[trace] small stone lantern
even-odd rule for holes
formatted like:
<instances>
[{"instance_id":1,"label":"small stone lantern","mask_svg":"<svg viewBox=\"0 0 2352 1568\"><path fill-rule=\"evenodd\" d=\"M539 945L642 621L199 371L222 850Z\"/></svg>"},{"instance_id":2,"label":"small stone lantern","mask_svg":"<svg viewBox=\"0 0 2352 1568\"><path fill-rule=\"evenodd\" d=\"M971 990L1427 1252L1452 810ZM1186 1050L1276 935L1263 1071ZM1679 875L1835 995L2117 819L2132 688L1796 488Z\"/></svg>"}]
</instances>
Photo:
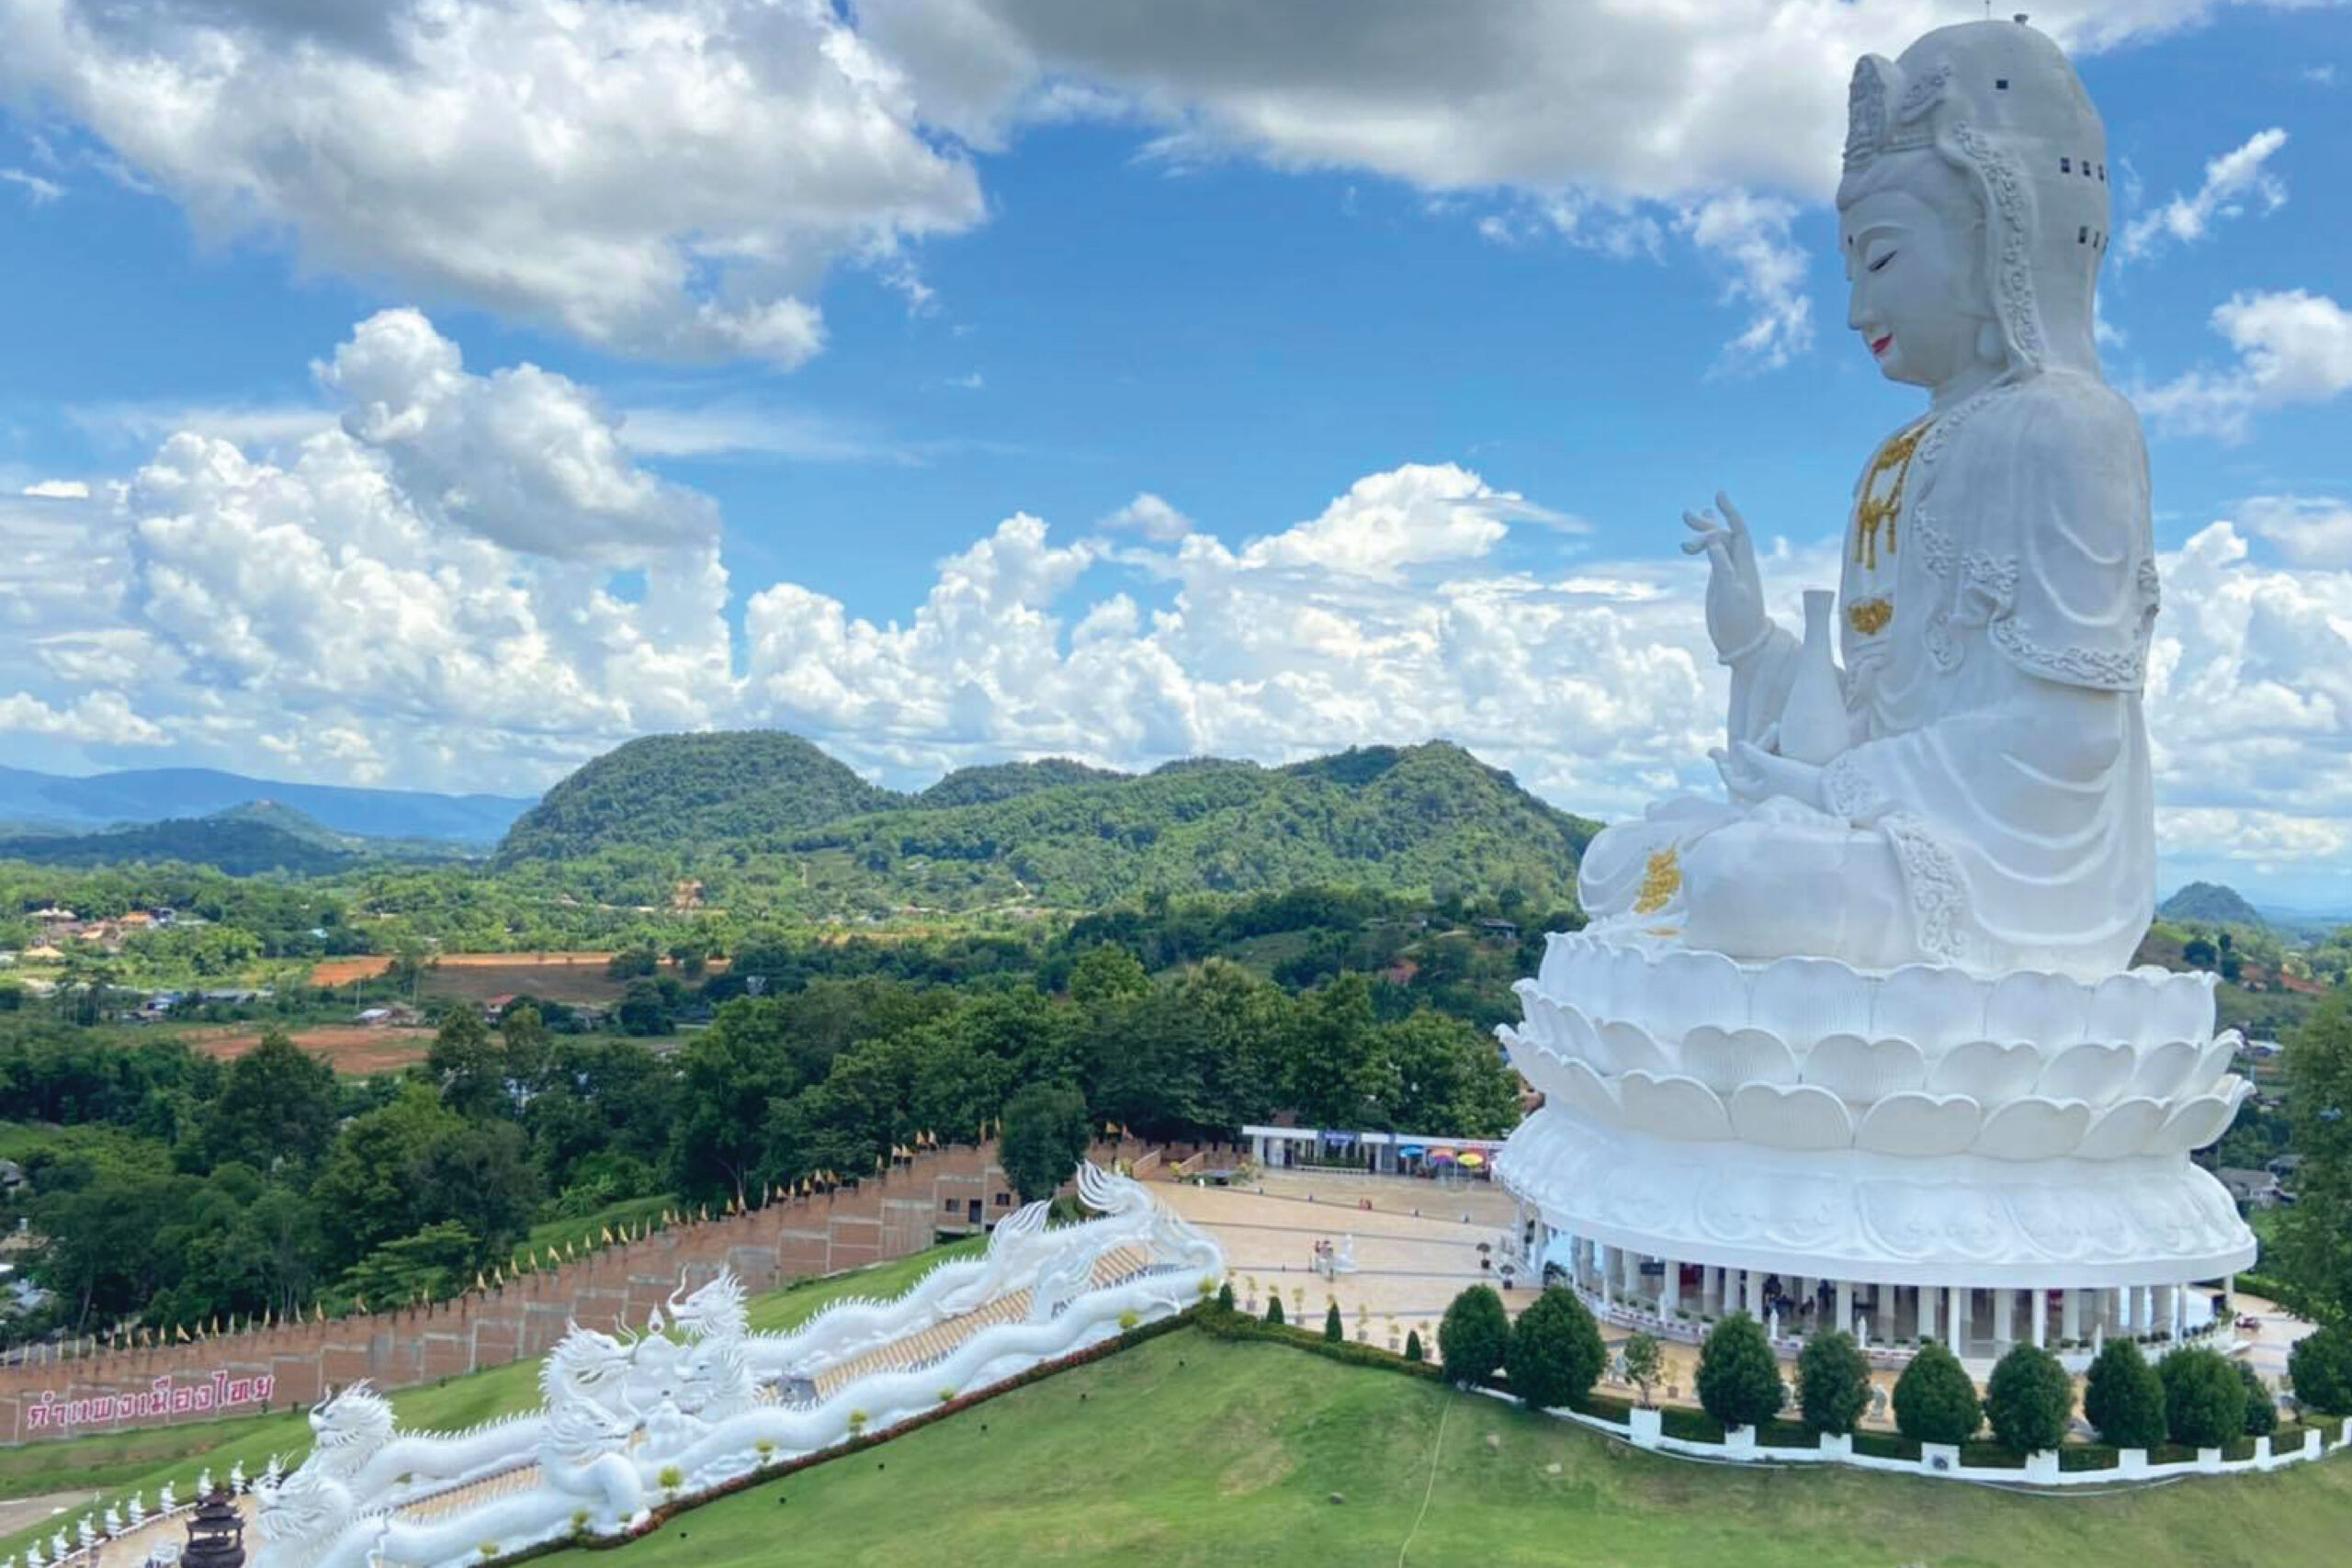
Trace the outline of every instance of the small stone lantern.
<instances>
[{"instance_id":1,"label":"small stone lantern","mask_svg":"<svg viewBox=\"0 0 2352 1568\"><path fill-rule=\"evenodd\" d=\"M183 1568L242 1568L247 1558L242 1543L243 1520L227 1489L217 1487L198 1503L187 1525L188 1543L180 1559Z\"/></svg>"}]
</instances>

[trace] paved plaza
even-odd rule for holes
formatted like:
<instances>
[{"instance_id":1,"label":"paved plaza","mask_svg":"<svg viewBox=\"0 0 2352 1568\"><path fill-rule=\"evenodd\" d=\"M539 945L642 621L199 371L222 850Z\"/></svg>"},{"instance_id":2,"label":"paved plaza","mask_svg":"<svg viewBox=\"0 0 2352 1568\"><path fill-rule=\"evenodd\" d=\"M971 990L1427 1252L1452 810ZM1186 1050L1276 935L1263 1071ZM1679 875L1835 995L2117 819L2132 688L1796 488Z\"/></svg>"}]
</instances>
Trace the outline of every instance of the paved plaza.
<instances>
[{"instance_id":1,"label":"paved plaza","mask_svg":"<svg viewBox=\"0 0 2352 1568\"><path fill-rule=\"evenodd\" d=\"M1291 1322L1318 1326L1329 1301L1339 1301L1350 1337L1387 1348L1392 1322L1396 1337L1418 1328L1428 1340L1453 1295L1469 1283L1504 1284L1495 1268L1510 1256L1517 1211L1510 1194L1488 1180L1445 1184L1426 1179L1295 1168L1266 1171L1245 1185L1227 1188L1155 1183L1154 1193L1189 1221L1212 1234L1226 1253L1237 1299L1262 1314L1268 1292L1279 1291ZM2247 1359L2273 1387L2284 1380L2288 1351L2312 1326L2266 1302L2240 1296L2237 1309L2261 1326L2238 1332ZM1698 1347L1669 1340L1663 1343L1664 1378L1653 1393L1664 1403L1693 1404ZM1316 1266L1316 1244L1351 1240L1356 1269L1326 1277ZM1886 1395L1864 1416L1865 1427L1892 1429L1892 1395L1897 1371L1876 1369L1871 1382ZM1513 1315L1535 1298L1534 1283L1522 1270L1502 1298ZM1602 1335L1613 1352L1630 1334L1604 1323ZM1603 1390L1626 1395L1634 1391L1604 1377Z\"/></svg>"}]
</instances>

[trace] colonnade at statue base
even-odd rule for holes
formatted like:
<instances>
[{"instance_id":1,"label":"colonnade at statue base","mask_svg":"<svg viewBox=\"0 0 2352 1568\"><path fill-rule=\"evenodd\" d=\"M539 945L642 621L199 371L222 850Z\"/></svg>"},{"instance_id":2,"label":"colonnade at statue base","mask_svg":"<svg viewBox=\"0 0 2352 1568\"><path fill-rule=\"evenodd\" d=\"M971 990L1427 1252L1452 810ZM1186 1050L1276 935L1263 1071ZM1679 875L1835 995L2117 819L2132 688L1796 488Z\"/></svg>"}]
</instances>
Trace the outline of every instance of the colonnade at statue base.
<instances>
[{"instance_id":1,"label":"colonnade at statue base","mask_svg":"<svg viewBox=\"0 0 2352 1568\"><path fill-rule=\"evenodd\" d=\"M2109 1337L2141 1338L2154 1353L2227 1330L2233 1321L2227 1282L2208 1289L2194 1281L2105 1287L1990 1288L1840 1279L1787 1269L1745 1269L1661 1258L1564 1233L1544 1233L1539 1224L1537 1251L1546 1280L1573 1287L1604 1323L1697 1341L1714 1320L1743 1311L1766 1326L1777 1348L1793 1355L1807 1337L1844 1327L1876 1358L1905 1360L1928 1340L1939 1340L1965 1361L1990 1363L2021 1342L2052 1350L2073 1370L2081 1371Z\"/></svg>"}]
</instances>

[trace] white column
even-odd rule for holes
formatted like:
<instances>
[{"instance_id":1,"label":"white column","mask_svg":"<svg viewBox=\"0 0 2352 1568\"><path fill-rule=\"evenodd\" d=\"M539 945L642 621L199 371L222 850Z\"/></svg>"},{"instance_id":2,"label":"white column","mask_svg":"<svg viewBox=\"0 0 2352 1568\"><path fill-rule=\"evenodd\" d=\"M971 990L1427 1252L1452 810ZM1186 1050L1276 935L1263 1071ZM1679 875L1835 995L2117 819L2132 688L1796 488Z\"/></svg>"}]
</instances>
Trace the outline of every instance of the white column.
<instances>
[{"instance_id":1,"label":"white column","mask_svg":"<svg viewBox=\"0 0 2352 1568\"><path fill-rule=\"evenodd\" d=\"M1639 1304L1641 1298L1641 1271L1642 1255L1633 1249L1621 1247L1620 1254L1623 1294L1629 1304Z\"/></svg>"},{"instance_id":2,"label":"white column","mask_svg":"<svg viewBox=\"0 0 2352 1568\"><path fill-rule=\"evenodd\" d=\"M1877 1318L1876 1337L1883 1341L1891 1341L1895 1336L1896 1311L1899 1287L1882 1282L1875 1286L1874 1292Z\"/></svg>"},{"instance_id":3,"label":"white column","mask_svg":"<svg viewBox=\"0 0 2352 1568\"><path fill-rule=\"evenodd\" d=\"M2116 1325L2119 1332L2129 1334L2136 1332L2136 1287L2125 1286L2116 1289Z\"/></svg>"},{"instance_id":4,"label":"white column","mask_svg":"<svg viewBox=\"0 0 2352 1568\"><path fill-rule=\"evenodd\" d=\"M2014 1312L2016 1292L2014 1289L2004 1286L1994 1292L1995 1315L1994 1335L1997 1353L2005 1353L2014 1342Z\"/></svg>"},{"instance_id":5,"label":"white column","mask_svg":"<svg viewBox=\"0 0 2352 1568\"><path fill-rule=\"evenodd\" d=\"M2170 1320L2173 1336L2177 1339L2186 1335L2188 1292L2186 1285L2177 1284L2167 1287L2170 1303Z\"/></svg>"},{"instance_id":6,"label":"white column","mask_svg":"<svg viewBox=\"0 0 2352 1568\"><path fill-rule=\"evenodd\" d=\"M1947 1324L1947 1339L1949 1347L1956 1357L1964 1355L1971 1327L1972 1303L1968 1288L1955 1285L1949 1288Z\"/></svg>"},{"instance_id":7,"label":"white column","mask_svg":"<svg viewBox=\"0 0 2352 1568\"><path fill-rule=\"evenodd\" d=\"M1599 1269L1599 1289L1603 1306L1612 1304L1615 1299L1615 1280L1618 1249L1604 1244L1600 1247Z\"/></svg>"},{"instance_id":8,"label":"white column","mask_svg":"<svg viewBox=\"0 0 2352 1568\"><path fill-rule=\"evenodd\" d=\"M2031 1342L2037 1349L2046 1349L2048 1306L2045 1290L2037 1286L2027 1292L2031 1318Z\"/></svg>"},{"instance_id":9,"label":"white column","mask_svg":"<svg viewBox=\"0 0 2352 1568\"><path fill-rule=\"evenodd\" d=\"M1672 1320L1680 1306L1680 1262L1673 1258L1664 1259L1659 1300L1660 1316Z\"/></svg>"},{"instance_id":10,"label":"white column","mask_svg":"<svg viewBox=\"0 0 2352 1568\"><path fill-rule=\"evenodd\" d=\"M2083 1293L2080 1288L2069 1287L2063 1291L2061 1331L2062 1339L2077 1340L2084 1337L2081 1309Z\"/></svg>"},{"instance_id":11,"label":"white column","mask_svg":"<svg viewBox=\"0 0 2352 1568\"><path fill-rule=\"evenodd\" d=\"M1837 1329L1841 1332L1853 1333L1855 1325L1855 1292L1852 1280L1839 1279L1836 1285Z\"/></svg>"},{"instance_id":12,"label":"white column","mask_svg":"<svg viewBox=\"0 0 2352 1568\"><path fill-rule=\"evenodd\" d=\"M1766 1320L1763 1303L1763 1274L1761 1270L1750 1269L1742 1271L1744 1282L1744 1305L1747 1313L1760 1323Z\"/></svg>"},{"instance_id":13,"label":"white column","mask_svg":"<svg viewBox=\"0 0 2352 1568\"><path fill-rule=\"evenodd\" d=\"M1938 1305L1941 1288L1922 1285L1917 1288L1917 1339L1922 1346L1937 1336Z\"/></svg>"},{"instance_id":14,"label":"white column","mask_svg":"<svg viewBox=\"0 0 2352 1568\"><path fill-rule=\"evenodd\" d=\"M1722 1315L1724 1271L1720 1266L1703 1265L1702 1269L1701 1290L1701 1308L1702 1314L1710 1316Z\"/></svg>"}]
</instances>

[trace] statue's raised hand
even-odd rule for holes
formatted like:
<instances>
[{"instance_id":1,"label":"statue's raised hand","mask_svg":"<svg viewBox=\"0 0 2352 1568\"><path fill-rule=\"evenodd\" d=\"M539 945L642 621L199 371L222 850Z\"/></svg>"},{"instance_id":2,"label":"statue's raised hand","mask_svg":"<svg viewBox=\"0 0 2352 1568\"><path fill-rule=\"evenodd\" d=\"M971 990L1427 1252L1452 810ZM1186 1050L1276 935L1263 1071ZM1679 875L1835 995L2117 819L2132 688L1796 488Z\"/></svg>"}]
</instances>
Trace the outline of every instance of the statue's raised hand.
<instances>
[{"instance_id":1,"label":"statue's raised hand","mask_svg":"<svg viewBox=\"0 0 2352 1568\"><path fill-rule=\"evenodd\" d=\"M1717 492L1716 505L1722 514L1684 513L1683 521L1700 536L1683 543L1684 553L1694 555L1703 551L1710 557L1711 573L1706 597L1706 615L1709 633L1718 654L1726 663L1735 662L1763 644L1772 628L1765 611L1760 576L1748 527L1726 494Z\"/></svg>"}]
</instances>

